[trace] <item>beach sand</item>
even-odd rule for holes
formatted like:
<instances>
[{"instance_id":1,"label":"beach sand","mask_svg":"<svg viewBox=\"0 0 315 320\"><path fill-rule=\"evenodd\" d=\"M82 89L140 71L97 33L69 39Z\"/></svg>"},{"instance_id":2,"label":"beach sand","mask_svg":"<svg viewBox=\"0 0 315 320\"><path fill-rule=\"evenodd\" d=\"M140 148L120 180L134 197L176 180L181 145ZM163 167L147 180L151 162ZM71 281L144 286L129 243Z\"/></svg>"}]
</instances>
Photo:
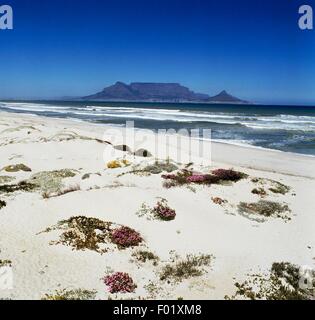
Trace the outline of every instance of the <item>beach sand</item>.
<instances>
[{"instance_id":1,"label":"beach sand","mask_svg":"<svg viewBox=\"0 0 315 320\"><path fill-rule=\"evenodd\" d=\"M74 121L0 112L0 168L23 163L33 171L0 172L0 176L15 177L9 184L29 179L38 172L67 169L75 170L75 175L62 180L63 191L70 187L76 191L53 196L45 195L42 190L8 192L0 192L0 200L5 201L7 205L0 209L0 260L11 260L13 275L13 289L0 289L0 299L40 299L59 290L85 289L96 291L95 299L178 299L223 299L234 294L236 290L235 283L243 281L251 274L267 274L274 262L288 262L301 266L315 267L315 211L314 200L315 178L315 157L262 149L211 142L212 159L195 154L189 156L185 147L180 163L176 165L181 169L190 161L195 171L206 173L218 168L232 169L245 173L249 176L236 182L207 186L194 184L164 189L161 174L120 174L155 163L156 159L166 159L167 155L164 150L156 151L153 145L158 135L147 134L144 143L129 147L133 150L145 147L154 157L140 157L113 147L124 143L116 128ZM74 216L83 216L96 218L132 228L139 232L144 240L140 247L121 249L110 243L107 252L101 253L94 250L77 250L69 245L50 243L59 240L62 230L42 231ZM166 265L175 265L172 257L175 253L179 261L190 254L211 255L211 262L200 268L200 274L182 279L160 279ZM239 202L253 203L260 200L274 201L288 206L290 221L279 217L268 217L263 221L258 221L255 216L245 216L238 211ZM102 279L107 274L118 271L127 272L138 286L133 293L110 294ZM167 199L168 205L177 212L173 221L161 221L136 214L144 203L153 208L160 198ZM139 249L150 251L160 258L157 263L136 261L134 254ZM269 178L290 187L289 191L284 194L271 192ZM179 162L177 156L178 148L171 136L168 142L170 161ZM107 163L117 159L126 159L131 165L115 169L107 168ZM264 198L250 191L263 187L267 193ZM215 197L227 200L222 205L212 202ZM137 133L137 142L141 142L144 133Z\"/></svg>"}]
</instances>

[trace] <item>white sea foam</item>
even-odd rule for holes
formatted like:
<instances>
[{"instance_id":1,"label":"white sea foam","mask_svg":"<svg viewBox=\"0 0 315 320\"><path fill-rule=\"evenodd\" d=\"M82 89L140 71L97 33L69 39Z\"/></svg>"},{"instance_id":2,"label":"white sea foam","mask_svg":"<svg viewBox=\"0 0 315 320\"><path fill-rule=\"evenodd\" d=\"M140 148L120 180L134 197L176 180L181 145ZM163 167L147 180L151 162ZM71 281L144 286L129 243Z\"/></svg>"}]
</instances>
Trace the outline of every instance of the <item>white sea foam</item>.
<instances>
[{"instance_id":1,"label":"white sea foam","mask_svg":"<svg viewBox=\"0 0 315 320\"><path fill-rule=\"evenodd\" d=\"M55 105L42 103L12 102L1 102L0 107L21 112L23 111L30 112L49 112L63 114L68 117L76 118L76 116L89 118L90 117L95 117L109 121L113 119L153 120L158 121L170 121L188 123L200 122L233 125L241 125L254 130L277 130L310 131L315 131L315 116L297 115L290 115L282 114L270 116L244 114L238 113L212 112L208 111L171 109L134 107L113 106L95 106L91 105L85 106L79 106L73 105L69 106Z\"/></svg>"}]
</instances>

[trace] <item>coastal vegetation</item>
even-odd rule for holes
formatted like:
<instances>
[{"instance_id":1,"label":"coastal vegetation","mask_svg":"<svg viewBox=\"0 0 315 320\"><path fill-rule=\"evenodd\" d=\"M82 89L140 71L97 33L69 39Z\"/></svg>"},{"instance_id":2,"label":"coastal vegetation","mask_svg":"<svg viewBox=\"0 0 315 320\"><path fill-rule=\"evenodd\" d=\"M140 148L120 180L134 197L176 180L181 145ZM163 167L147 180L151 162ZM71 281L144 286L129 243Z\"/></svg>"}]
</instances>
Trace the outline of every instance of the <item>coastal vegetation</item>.
<instances>
[{"instance_id":1,"label":"coastal vegetation","mask_svg":"<svg viewBox=\"0 0 315 320\"><path fill-rule=\"evenodd\" d=\"M137 287L133 280L128 273L122 272L115 272L114 274L108 275L103 278L103 280L106 286L107 286L110 293L129 293L134 292L134 291Z\"/></svg>"},{"instance_id":2,"label":"coastal vegetation","mask_svg":"<svg viewBox=\"0 0 315 320\"><path fill-rule=\"evenodd\" d=\"M45 171L39 172L35 174L30 177L29 182L38 186L38 187L42 192L43 198L48 198L52 196L57 196L63 194L64 185L62 181L64 179L73 177L77 174L77 170L67 169L60 169L62 170Z\"/></svg>"},{"instance_id":3,"label":"coastal vegetation","mask_svg":"<svg viewBox=\"0 0 315 320\"><path fill-rule=\"evenodd\" d=\"M195 172L190 169L183 169L173 174L166 174L162 175L162 179L166 180L163 184L164 187L167 188L192 184L206 185L217 184L223 184L227 182L236 182L242 179L247 178L247 175L241 172L236 171L231 169L217 169L208 174L201 173Z\"/></svg>"},{"instance_id":4,"label":"coastal vegetation","mask_svg":"<svg viewBox=\"0 0 315 320\"><path fill-rule=\"evenodd\" d=\"M105 221L95 218L83 216L75 216L65 220L59 221L57 225L50 227L43 231L45 233L60 229L62 232L58 241L53 241L49 244L61 244L72 247L73 250L86 250L86 249L95 251L99 253L106 253L109 248L103 245L114 243L120 250L129 247L138 246L143 240L140 233L129 227L115 224L111 222Z\"/></svg>"},{"instance_id":5,"label":"coastal vegetation","mask_svg":"<svg viewBox=\"0 0 315 320\"><path fill-rule=\"evenodd\" d=\"M26 181L22 181L16 184L6 184L0 185L0 193L13 193L19 191L30 192L38 188L38 185L34 184L35 183L30 183Z\"/></svg>"},{"instance_id":6,"label":"coastal vegetation","mask_svg":"<svg viewBox=\"0 0 315 320\"><path fill-rule=\"evenodd\" d=\"M140 165L134 166L133 170L122 173L118 175L118 177L125 176L123 175L129 174L133 174L143 176L148 176L152 174L154 175L159 174L163 172L165 172L169 173L174 171L178 169L178 167L175 163L168 160L164 161L160 161L156 160L155 162L151 164L147 164L143 166Z\"/></svg>"},{"instance_id":7,"label":"coastal vegetation","mask_svg":"<svg viewBox=\"0 0 315 320\"><path fill-rule=\"evenodd\" d=\"M290 187L278 181L277 181L270 179L262 178L258 178L254 177L256 178L252 178L251 181L259 186L258 189L259 190L264 190L266 196L267 194L267 193L265 189L267 189L271 192L275 194L279 194L284 195L288 193L291 189Z\"/></svg>"},{"instance_id":8,"label":"coastal vegetation","mask_svg":"<svg viewBox=\"0 0 315 320\"><path fill-rule=\"evenodd\" d=\"M160 279L164 281L176 282L180 282L186 279L193 277L201 276L205 271L204 267L209 266L214 258L212 255L207 255L203 254L197 255L188 254L183 260L177 255L174 254L171 260L171 262L165 265L160 272Z\"/></svg>"},{"instance_id":9,"label":"coastal vegetation","mask_svg":"<svg viewBox=\"0 0 315 320\"><path fill-rule=\"evenodd\" d=\"M265 275L258 274L249 276L248 279L241 283L236 282L235 286L237 289L234 295L230 297L226 296L226 299L235 299L242 298L253 300L261 299L266 300L313 300L315 287L315 273L313 270L312 282L307 285L303 286L300 285L301 275L299 266L288 262L277 262L273 263L269 274Z\"/></svg>"},{"instance_id":10,"label":"coastal vegetation","mask_svg":"<svg viewBox=\"0 0 315 320\"><path fill-rule=\"evenodd\" d=\"M168 221L170 220L174 220L176 216L176 211L168 206L168 203L166 199L162 198L156 203L155 207L150 208L147 204L143 203L140 209L139 209L136 214L140 217L144 216L149 220L155 219L160 220Z\"/></svg>"},{"instance_id":11,"label":"coastal vegetation","mask_svg":"<svg viewBox=\"0 0 315 320\"><path fill-rule=\"evenodd\" d=\"M286 221L292 220L289 214L291 211L288 206L288 205L266 200L261 200L255 203L250 203L240 202L238 206L238 211L241 215L258 220L263 221L267 218L271 217L276 218L280 218Z\"/></svg>"},{"instance_id":12,"label":"coastal vegetation","mask_svg":"<svg viewBox=\"0 0 315 320\"><path fill-rule=\"evenodd\" d=\"M65 289L61 289L52 294L45 294L45 296L40 300L94 300L97 292L95 290L77 289L73 289L69 290Z\"/></svg>"},{"instance_id":13,"label":"coastal vegetation","mask_svg":"<svg viewBox=\"0 0 315 320\"><path fill-rule=\"evenodd\" d=\"M147 250L141 250L134 252L132 255L132 257L136 259L136 260L140 262L145 263L148 261L152 262L153 266L157 266L160 259L159 258L159 257L152 252Z\"/></svg>"},{"instance_id":14,"label":"coastal vegetation","mask_svg":"<svg viewBox=\"0 0 315 320\"><path fill-rule=\"evenodd\" d=\"M1 260L0 258L0 267L11 267L12 265L12 261L10 260Z\"/></svg>"},{"instance_id":15,"label":"coastal vegetation","mask_svg":"<svg viewBox=\"0 0 315 320\"><path fill-rule=\"evenodd\" d=\"M33 171L29 167L22 163L14 165L9 165L2 168L2 170L8 172L12 173L20 171L28 172Z\"/></svg>"}]
</instances>

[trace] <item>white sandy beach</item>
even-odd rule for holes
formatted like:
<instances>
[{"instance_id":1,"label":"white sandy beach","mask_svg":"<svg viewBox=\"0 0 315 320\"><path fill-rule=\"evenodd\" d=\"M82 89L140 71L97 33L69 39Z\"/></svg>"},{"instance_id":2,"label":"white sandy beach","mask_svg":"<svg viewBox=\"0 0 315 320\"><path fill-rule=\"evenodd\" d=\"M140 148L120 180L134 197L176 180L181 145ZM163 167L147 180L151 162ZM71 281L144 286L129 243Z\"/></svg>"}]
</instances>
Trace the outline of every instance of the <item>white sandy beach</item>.
<instances>
[{"instance_id":1,"label":"white sandy beach","mask_svg":"<svg viewBox=\"0 0 315 320\"><path fill-rule=\"evenodd\" d=\"M218 168L232 169L248 174L249 177L228 185L216 184L209 186L194 185L192 189L185 186L163 189L161 174L141 175L132 174L118 175L131 170L136 165L142 166L154 163L156 159L167 159L163 150L156 154L153 144L157 135L148 135L140 147L148 150L154 156L144 158L113 148L123 143L118 136L113 137L107 127L82 122L0 112L0 169L10 165L23 164L30 168L32 172L10 172L0 171L0 176L10 176L15 178L9 183L17 183L39 172L66 169L76 170L75 177L62 179L64 186L77 186L79 190L48 198L43 197L41 191L0 193L0 200L5 201L7 205L0 210L0 260L10 260L13 272L13 289L0 290L0 298L11 299L40 299L59 290L79 289L95 290L97 299L119 298L150 299L222 299L235 293L235 282L244 281L249 274L268 272L274 262L288 262L298 265L315 267L315 211L314 200L315 178L315 157L212 142L212 160L194 154L191 159L185 153L178 168L182 168L191 160L195 171L206 173ZM132 255L138 248L118 249L114 247L104 254L91 250L74 250L70 246L49 243L59 239L60 230L44 233L40 232L72 216L87 216L128 226L138 231L144 239L141 248L154 253L160 260L156 266L149 261L144 263L132 260ZM208 254L213 256L210 266L205 266L202 274L174 283L161 280L159 275L164 266L170 262L170 250L184 258L188 254ZM239 214L237 206L241 202L258 202L262 197L251 192L257 185L252 178L263 178L267 194L263 199L286 204L290 209L290 220L272 217L267 217L263 223ZM110 294L101 279L109 270L127 272L137 285L135 292L126 294ZM169 206L176 210L176 218L171 221L149 220L136 214L143 203L154 207L159 197L167 199ZM290 187L290 191L285 194L269 192L267 179L275 180ZM130 166L114 169L106 168L109 161L124 158L130 162ZM171 138L169 151L171 159L176 160L177 148ZM224 205L213 203L212 196L228 200ZM85 179L81 179L87 173L92 175ZM108 140L112 145L100 142ZM147 289L151 282L152 290Z\"/></svg>"}]
</instances>

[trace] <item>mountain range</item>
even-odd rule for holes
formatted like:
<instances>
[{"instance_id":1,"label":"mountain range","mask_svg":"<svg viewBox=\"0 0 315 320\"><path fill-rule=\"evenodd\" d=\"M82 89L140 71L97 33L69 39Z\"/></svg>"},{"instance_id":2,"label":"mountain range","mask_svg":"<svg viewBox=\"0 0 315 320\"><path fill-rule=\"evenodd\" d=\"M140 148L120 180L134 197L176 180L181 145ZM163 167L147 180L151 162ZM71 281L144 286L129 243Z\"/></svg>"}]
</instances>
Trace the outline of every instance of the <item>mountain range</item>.
<instances>
[{"instance_id":1,"label":"mountain range","mask_svg":"<svg viewBox=\"0 0 315 320\"><path fill-rule=\"evenodd\" d=\"M247 103L247 102L229 94L224 90L217 95L211 97L209 95L201 93L196 93L188 88L177 83L155 83L135 82L128 84L118 81L115 84L105 88L100 92L81 98L87 100L117 101L134 101L167 102L192 102L215 103Z\"/></svg>"}]
</instances>

